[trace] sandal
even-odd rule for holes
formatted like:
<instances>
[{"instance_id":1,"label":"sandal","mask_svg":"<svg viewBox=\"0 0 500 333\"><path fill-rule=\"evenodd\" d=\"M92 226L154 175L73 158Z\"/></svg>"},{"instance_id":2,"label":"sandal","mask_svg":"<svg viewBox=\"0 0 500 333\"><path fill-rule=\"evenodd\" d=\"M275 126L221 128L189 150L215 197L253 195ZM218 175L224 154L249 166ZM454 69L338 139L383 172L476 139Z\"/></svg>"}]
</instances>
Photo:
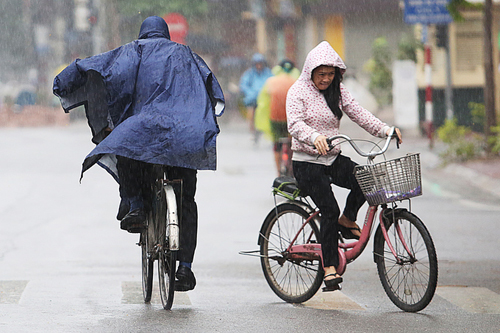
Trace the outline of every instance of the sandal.
<instances>
[{"instance_id":1,"label":"sandal","mask_svg":"<svg viewBox=\"0 0 500 333\"><path fill-rule=\"evenodd\" d=\"M323 291L329 291L340 290L341 288L339 284L343 282L343 278L337 273L333 273L325 276L324 278L326 278L330 276L337 276L336 278L327 280L324 279L325 286L323 289Z\"/></svg>"},{"instance_id":2,"label":"sandal","mask_svg":"<svg viewBox=\"0 0 500 333\"><path fill-rule=\"evenodd\" d=\"M360 230L359 226L353 227L346 227L342 225L339 224L339 231L344 239L354 239L359 240L360 238L360 236L356 235L352 232L352 230L356 230L360 232L361 232L361 228Z\"/></svg>"}]
</instances>

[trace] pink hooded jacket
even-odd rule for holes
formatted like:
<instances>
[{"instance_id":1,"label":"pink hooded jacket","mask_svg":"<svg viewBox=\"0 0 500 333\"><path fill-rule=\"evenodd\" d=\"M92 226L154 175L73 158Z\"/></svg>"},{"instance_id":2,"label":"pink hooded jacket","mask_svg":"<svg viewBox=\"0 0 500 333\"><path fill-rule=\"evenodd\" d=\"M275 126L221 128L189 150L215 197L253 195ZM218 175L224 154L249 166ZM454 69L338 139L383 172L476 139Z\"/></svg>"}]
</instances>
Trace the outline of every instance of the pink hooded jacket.
<instances>
[{"instance_id":1,"label":"pink hooded jacket","mask_svg":"<svg viewBox=\"0 0 500 333\"><path fill-rule=\"evenodd\" d=\"M318 152L314 147L312 140L319 134L329 137L339 134L340 121L329 108L323 95L312 81L312 71L321 65L339 67L344 74L346 68L345 64L328 42L323 41L307 54L302 72L299 78L289 90L287 96L286 107L288 130L292 137L292 151L306 153L314 157L319 156ZM356 102L343 84L340 83L341 91L340 108L348 117L372 135L376 136L385 137L388 126ZM331 158L339 154L341 146L337 145L326 156Z\"/></svg>"}]
</instances>

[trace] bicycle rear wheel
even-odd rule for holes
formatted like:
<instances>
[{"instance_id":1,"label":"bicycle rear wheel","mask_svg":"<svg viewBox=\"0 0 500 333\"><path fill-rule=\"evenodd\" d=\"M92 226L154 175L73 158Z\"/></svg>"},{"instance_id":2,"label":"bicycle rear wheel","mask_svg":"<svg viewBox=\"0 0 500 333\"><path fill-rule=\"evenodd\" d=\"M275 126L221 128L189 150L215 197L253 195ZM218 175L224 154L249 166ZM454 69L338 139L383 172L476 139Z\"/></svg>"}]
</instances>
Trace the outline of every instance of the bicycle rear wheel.
<instances>
[{"instance_id":1,"label":"bicycle rear wheel","mask_svg":"<svg viewBox=\"0 0 500 333\"><path fill-rule=\"evenodd\" d=\"M437 285L438 273L438 267L436 251L430 234L421 220L413 214L405 210L395 210L393 215L391 210L385 214L384 219L390 241L398 258L396 259L390 249L379 226L374 241L374 254L380 280L387 295L395 305L404 311L415 312L422 310L429 304L433 297Z\"/></svg>"},{"instance_id":2,"label":"bicycle rear wheel","mask_svg":"<svg viewBox=\"0 0 500 333\"><path fill-rule=\"evenodd\" d=\"M175 281L176 261L176 252L174 251L165 250L160 252L158 260L158 266L159 282L160 294L163 306L165 310L170 310L172 306L174 297L174 285Z\"/></svg>"},{"instance_id":3,"label":"bicycle rear wheel","mask_svg":"<svg viewBox=\"0 0 500 333\"><path fill-rule=\"evenodd\" d=\"M321 285L324 274L319 257L291 256L286 249L297 235L294 245L319 243L319 229L313 220L305 226L303 230L299 230L310 215L298 205L287 203L279 205L269 213L264 223L260 237L260 243L261 264L264 275L269 285L278 297L289 303L299 303L307 301L315 294Z\"/></svg>"},{"instance_id":4,"label":"bicycle rear wheel","mask_svg":"<svg viewBox=\"0 0 500 333\"><path fill-rule=\"evenodd\" d=\"M148 253L148 229L140 233L140 241L139 243L141 247L142 255L142 286L144 302L149 303L151 299L152 294L153 276L153 267L154 261L152 257Z\"/></svg>"},{"instance_id":5,"label":"bicycle rear wheel","mask_svg":"<svg viewBox=\"0 0 500 333\"><path fill-rule=\"evenodd\" d=\"M156 207L158 219L158 234L160 238L158 242L159 246L158 267L160 294L163 306L165 310L170 310L172 306L174 297L174 290L176 266L176 257L177 251L173 251L170 249L169 230L170 223L177 223L177 221L170 221L172 211L177 212L177 206L174 194L168 196L168 200L164 189L162 189L159 195L161 199ZM173 189L169 187L168 191L173 191Z\"/></svg>"}]
</instances>

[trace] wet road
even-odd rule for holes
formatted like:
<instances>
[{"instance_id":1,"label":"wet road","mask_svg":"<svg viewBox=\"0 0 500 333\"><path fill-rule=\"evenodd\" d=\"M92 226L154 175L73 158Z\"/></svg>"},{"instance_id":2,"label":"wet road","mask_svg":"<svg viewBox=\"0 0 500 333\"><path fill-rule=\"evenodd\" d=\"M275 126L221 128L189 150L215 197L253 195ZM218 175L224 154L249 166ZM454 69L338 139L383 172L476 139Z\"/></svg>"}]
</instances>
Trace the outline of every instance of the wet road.
<instances>
[{"instance_id":1,"label":"wet road","mask_svg":"<svg viewBox=\"0 0 500 333\"><path fill-rule=\"evenodd\" d=\"M270 143L262 141L256 148L242 121L222 123L217 172L203 171L199 173L197 198L200 218L198 247L193 268L199 283L193 292L177 293L172 311L163 311L155 289L152 304L143 304L140 282L140 248L135 245L139 236L121 231L115 218L118 201L118 188L114 180L98 167L91 169L79 184L80 163L92 147L89 131L85 124L74 124L66 128L0 128L0 227L0 332L106 332L155 331L202 332L306 331L401 332L497 332L500 325L500 257L499 244L500 200L471 187L455 176L451 177L431 167L436 164L434 154L422 155L424 166L424 195L413 201L413 210L428 226L436 246L440 267L438 292L427 309L415 314L403 313L391 303L381 287L371 253L371 241L359 259L347 267L342 292L319 293L308 303L297 305L283 303L266 284L258 259L239 255L239 251L257 249L257 236L260 225L273 204L270 188L275 174ZM409 139L397 154L424 149L425 144Z\"/></svg>"}]
</instances>

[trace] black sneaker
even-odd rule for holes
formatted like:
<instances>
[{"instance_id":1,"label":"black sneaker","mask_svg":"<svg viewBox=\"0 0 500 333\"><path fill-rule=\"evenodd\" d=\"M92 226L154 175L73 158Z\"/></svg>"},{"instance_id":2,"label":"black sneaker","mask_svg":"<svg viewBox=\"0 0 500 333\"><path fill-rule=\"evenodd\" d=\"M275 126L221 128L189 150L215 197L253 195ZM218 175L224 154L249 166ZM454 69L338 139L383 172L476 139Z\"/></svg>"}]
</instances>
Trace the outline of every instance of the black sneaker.
<instances>
[{"instance_id":1,"label":"black sneaker","mask_svg":"<svg viewBox=\"0 0 500 333\"><path fill-rule=\"evenodd\" d=\"M179 267L176 273L176 279L174 287L175 291L179 291L183 292L192 290L195 288L196 284L196 280L194 275L191 269L183 265L179 265Z\"/></svg>"},{"instance_id":2,"label":"black sneaker","mask_svg":"<svg viewBox=\"0 0 500 333\"><path fill-rule=\"evenodd\" d=\"M125 217L121 220L120 227L122 230L126 230L131 233L139 233L146 228L147 224L146 214L145 214L144 210L139 208L131 211L125 215Z\"/></svg>"},{"instance_id":3,"label":"black sneaker","mask_svg":"<svg viewBox=\"0 0 500 333\"><path fill-rule=\"evenodd\" d=\"M117 220L121 221L126 215L130 210L130 206L128 200L121 199L118 212L117 215Z\"/></svg>"}]
</instances>

